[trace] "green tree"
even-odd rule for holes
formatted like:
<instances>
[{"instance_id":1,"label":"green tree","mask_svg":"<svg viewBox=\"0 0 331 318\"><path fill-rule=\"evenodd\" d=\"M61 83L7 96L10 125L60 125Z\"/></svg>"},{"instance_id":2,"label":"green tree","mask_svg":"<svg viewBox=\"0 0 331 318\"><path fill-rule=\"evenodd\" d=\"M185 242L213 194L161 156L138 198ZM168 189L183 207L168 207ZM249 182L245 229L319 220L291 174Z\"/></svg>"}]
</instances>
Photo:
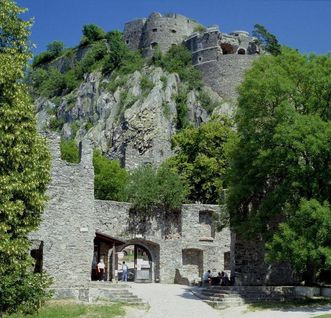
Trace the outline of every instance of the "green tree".
<instances>
[{"instance_id":1,"label":"green tree","mask_svg":"<svg viewBox=\"0 0 331 318\"><path fill-rule=\"evenodd\" d=\"M181 177L189 187L188 199L192 202L199 201L205 203L219 203L224 185L224 177L228 164L227 153L226 149L228 140L235 137L235 133L232 127L232 121L225 117L215 118L215 119L196 128L191 127L183 130L173 137L173 145L176 155L166 161L172 169L181 176Z\"/></svg>"},{"instance_id":2,"label":"green tree","mask_svg":"<svg viewBox=\"0 0 331 318\"><path fill-rule=\"evenodd\" d=\"M307 283L313 283L318 270L322 268L331 268L331 211L329 203L326 201L322 204L314 199L309 200L303 199L297 209L289 209L287 221L280 224L278 232L273 237L270 243L267 244L267 256L269 261L277 261L290 260L294 267L299 271L305 271L310 274L310 281Z\"/></svg>"},{"instance_id":3,"label":"green tree","mask_svg":"<svg viewBox=\"0 0 331 318\"><path fill-rule=\"evenodd\" d=\"M53 57L57 57L61 55L63 53L64 49L64 43L61 41L53 41L47 45L47 52L49 52Z\"/></svg>"},{"instance_id":4,"label":"green tree","mask_svg":"<svg viewBox=\"0 0 331 318\"><path fill-rule=\"evenodd\" d=\"M125 199L125 187L127 183L128 175L125 169L121 167L118 160L110 160L103 156L99 150L95 150L93 154L93 161L95 177L95 198L102 200L112 200L121 201Z\"/></svg>"},{"instance_id":5,"label":"green tree","mask_svg":"<svg viewBox=\"0 0 331 318\"><path fill-rule=\"evenodd\" d=\"M133 208L146 215L152 215L157 208L162 208L164 212L169 212L180 208L185 199L186 193L186 187L177 174L171 171L167 165L162 166L158 170L148 164L137 169L130 175L129 182L127 186L127 192L128 200L133 203Z\"/></svg>"},{"instance_id":6,"label":"green tree","mask_svg":"<svg viewBox=\"0 0 331 318\"><path fill-rule=\"evenodd\" d=\"M232 161L229 177L228 207L231 217L232 226L240 233L262 234L269 243L273 233L270 229L277 225L276 220L280 220L291 228L293 224L293 215L305 213L310 218L308 210L299 205L302 200L324 202L330 202L331 184L331 127L330 116L331 58L326 56L304 56L293 50L283 49L282 55L266 56L259 59L247 74L240 88L240 93L237 120L239 139L232 152ZM296 254L274 252L277 258L292 262ZM326 262L316 264L318 270L330 265ZM305 222L301 222L297 224L304 231ZM306 263L316 263L312 257ZM273 253L269 248L270 259ZM277 246L271 243L270 248ZM283 244L291 244L288 240ZM306 269L302 265L301 272ZM278 231L282 231L282 225Z\"/></svg>"},{"instance_id":7,"label":"green tree","mask_svg":"<svg viewBox=\"0 0 331 318\"><path fill-rule=\"evenodd\" d=\"M60 41L53 41L47 45L47 51L35 56L32 63L33 67L37 67L41 66L50 62L61 55L63 53L64 49L64 43Z\"/></svg>"},{"instance_id":8,"label":"green tree","mask_svg":"<svg viewBox=\"0 0 331 318\"><path fill-rule=\"evenodd\" d=\"M281 53L281 46L278 42L276 36L267 31L265 27L259 24L256 24L252 33L252 35L256 37L257 38L259 43L264 49L266 51L273 55L277 55Z\"/></svg>"},{"instance_id":9,"label":"green tree","mask_svg":"<svg viewBox=\"0 0 331 318\"><path fill-rule=\"evenodd\" d=\"M108 32L106 37L108 42L109 48L108 56L105 60L103 71L105 74L109 74L115 70L117 70L117 74L118 73L123 75L132 73L137 70L139 70L143 67L144 61L139 52L131 51L124 42L123 39L122 33L116 30L114 31Z\"/></svg>"},{"instance_id":10,"label":"green tree","mask_svg":"<svg viewBox=\"0 0 331 318\"><path fill-rule=\"evenodd\" d=\"M28 233L36 229L40 222L46 198L45 192L49 179L50 158L45 143L37 133L33 106L22 80L27 63L31 56L30 49L27 43L30 32L31 22L22 20L19 15L25 11L10 0L0 0L0 140L0 296L0 315L19 311L32 312L38 308L46 295L43 288L48 285L48 278L44 275L31 273L31 269L33 262L28 253L30 245L28 238Z\"/></svg>"},{"instance_id":11,"label":"green tree","mask_svg":"<svg viewBox=\"0 0 331 318\"><path fill-rule=\"evenodd\" d=\"M82 38L81 44L85 44L84 45L92 43L100 40L105 38L106 36L106 32L100 27L94 24L88 24L83 26L83 32L82 30L83 36L83 40Z\"/></svg>"}]
</instances>

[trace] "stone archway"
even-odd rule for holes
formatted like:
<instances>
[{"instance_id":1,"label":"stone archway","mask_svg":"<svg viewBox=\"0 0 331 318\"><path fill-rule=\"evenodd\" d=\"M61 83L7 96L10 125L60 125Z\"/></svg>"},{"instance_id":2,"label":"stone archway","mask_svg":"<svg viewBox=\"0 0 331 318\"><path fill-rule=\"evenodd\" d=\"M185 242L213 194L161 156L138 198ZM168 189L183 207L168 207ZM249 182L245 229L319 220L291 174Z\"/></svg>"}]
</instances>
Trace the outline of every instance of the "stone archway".
<instances>
[{"instance_id":1,"label":"stone archway","mask_svg":"<svg viewBox=\"0 0 331 318\"><path fill-rule=\"evenodd\" d=\"M149 241L141 239L134 239L126 242L126 244L119 247L117 255L119 256L117 263L118 278L121 279L122 272L122 268L121 264L125 260L129 268L129 275L128 280L130 280L139 283L146 282L159 282L159 269L160 249L159 244Z\"/></svg>"}]
</instances>

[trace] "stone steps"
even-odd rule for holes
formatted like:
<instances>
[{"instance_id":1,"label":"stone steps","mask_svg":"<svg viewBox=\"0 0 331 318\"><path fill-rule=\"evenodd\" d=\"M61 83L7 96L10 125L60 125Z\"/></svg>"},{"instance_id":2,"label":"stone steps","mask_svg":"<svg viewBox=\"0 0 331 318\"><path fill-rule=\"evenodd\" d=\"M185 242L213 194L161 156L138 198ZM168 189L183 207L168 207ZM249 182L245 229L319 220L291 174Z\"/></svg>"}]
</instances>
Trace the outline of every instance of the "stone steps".
<instances>
[{"instance_id":1,"label":"stone steps","mask_svg":"<svg viewBox=\"0 0 331 318\"><path fill-rule=\"evenodd\" d=\"M204 288L196 288L192 289L193 294L195 295L211 306L215 308L222 309L233 306L238 306L243 305L247 303L252 303L270 301L283 301L284 297L280 295L272 295L261 290L253 288L254 289L237 289L233 287L227 286L229 288L225 288L221 286L211 286Z\"/></svg>"},{"instance_id":2,"label":"stone steps","mask_svg":"<svg viewBox=\"0 0 331 318\"><path fill-rule=\"evenodd\" d=\"M132 305L140 305L145 306L147 305L142 299L135 295L130 291L131 285L126 283L120 284L122 283L100 282L90 282L90 293L92 302L98 300L102 300L115 302L119 302Z\"/></svg>"}]
</instances>

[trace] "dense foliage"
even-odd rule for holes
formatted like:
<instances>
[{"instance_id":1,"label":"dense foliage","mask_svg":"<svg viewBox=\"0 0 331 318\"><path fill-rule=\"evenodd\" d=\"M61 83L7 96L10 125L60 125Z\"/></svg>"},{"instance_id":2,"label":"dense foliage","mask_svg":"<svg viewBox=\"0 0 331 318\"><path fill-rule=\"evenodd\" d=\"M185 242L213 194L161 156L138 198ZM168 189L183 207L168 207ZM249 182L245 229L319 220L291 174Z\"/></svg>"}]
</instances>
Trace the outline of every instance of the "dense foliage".
<instances>
[{"instance_id":1,"label":"dense foliage","mask_svg":"<svg viewBox=\"0 0 331 318\"><path fill-rule=\"evenodd\" d=\"M293 261L300 271L316 269L330 268L331 248L330 250L331 234L329 227L331 216L329 207L331 188L331 110L330 106L331 86L331 58L327 56L303 56L294 50L284 49L281 55L273 56L265 56L259 59L247 74L244 82L240 88L239 106L237 117L239 140L232 154L232 159L228 205L234 227L241 232L262 233L268 242L269 259ZM310 249L315 239L319 249L306 253L305 245ZM270 230L276 224L276 220L282 221L274 236ZM284 239L292 234L291 240ZM316 221L320 227L313 226Z\"/></svg>"},{"instance_id":2,"label":"dense foliage","mask_svg":"<svg viewBox=\"0 0 331 318\"><path fill-rule=\"evenodd\" d=\"M191 127L183 130L173 137L173 144L176 155L167 161L172 170L179 174L182 179L189 186L188 200L192 202L198 201L204 203L219 203L224 185L224 177L228 164L227 153L226 149L228 140L235 138L235 133L233 129L231 120L225 117L215 119L196 128Z\"/></svg>"},{"instance_id":3,"label":"dense foliage","mask_svg":"<svg viewBox=\"0 0 331 318\"><path fill-rule=\"evenodd\" d=\"M121 201L125 199L125 189L128 179L128 175L125 169L121 167L118 160L110 160L103 156L99 150L95 150L93 154L93 161L95 177L95 198L102 200L112 200Z\"/></svg>"},{"instance_id":4,"label":"dense foliage","mask_svg":"<svg viewBox=\"0 0 331 318\"><path fill-rule=\"evenodd\" d=\"M27 235L39 225L46 198L45 192L49 179L50 158L44 140L37 134L34 113L34 108L22 80L27 63L31 56L29 47L27 43L31 25L30 21L23 21L19 15L26 10L16 6L12 0L0 0L0 140L0 317L6 312L10 313L19 311L32 312L38 308L48 293L43 290L49 283L47 276L40 274L34 274L30 271L34 260L28 255L30 244Z\"/></svg>"},{"instance_id":5,"label":"dense foliage","mask_svg":"<svg viewBox=\"0 0 331 318\"><path fill-rule=\"evenodd\" d=\"M35 67L48 63L60 56L63 53L64 49L64 43L60 41L55 41L48 44L46 52L43 52L38 55L35 56L32 63L32 66Z\"/></svg>"},{"instance_id":6,"label":"dense foliage","mask_svg":"<svg viewBox=\"0 0 331 318\"><path fill-rule=\"evenodd\" d=\"M169 212L179 209L184 201L186 196L186 187L178 175L171 171L168 166L164 165L157 169L156 169L149 165L145 165L137 169L130 175L127 191L128 200L133 203L133 208L141 213L145 215L152 215L156 209L160 208L164 211Z\"/></svg>"},{"instance_id":7,"label":"dense foliage","mask_svg":"<svg viewBox=\"0 0 331 318\"><path fill-rule=\"evenodd\" d=\"M83 36L80 43L81 45L85 45L90 44L97 41L104 39L106 35L106 32L100 27L94 24L88 24L83 26L83 32L82 30Z\"/></svg>"},{"instance_id":8,"label":"dense foliage","mask_svg":"<svg viewBox=\"0 0 331 318\"><path fill-rule=\"evenodd\" d=\"M112 31L107 33L100 28L94 25L86 25L83 29L84 36L83 36L86 52L80 60L76 60L72 67L69 62L63 73L47 64L56 57L62 58L64 60L63 64L66 65L65 60L72 60L72 54L76 54L78 48L61 51L58 46L59 42L53 42L48 46L48 50L35 57L33 67L28 76L28 83L31 84L34 93L39 96L43 96L49 98L56 96L61 96L67 94L77 87L84 80L84 75L96 70L102 71L105 74L110 74L115 71L120 75L128 74L142 68L144 62L139 52L130 51L123 40L122 35L119 31Z\"/></svg>"}]
</instances>

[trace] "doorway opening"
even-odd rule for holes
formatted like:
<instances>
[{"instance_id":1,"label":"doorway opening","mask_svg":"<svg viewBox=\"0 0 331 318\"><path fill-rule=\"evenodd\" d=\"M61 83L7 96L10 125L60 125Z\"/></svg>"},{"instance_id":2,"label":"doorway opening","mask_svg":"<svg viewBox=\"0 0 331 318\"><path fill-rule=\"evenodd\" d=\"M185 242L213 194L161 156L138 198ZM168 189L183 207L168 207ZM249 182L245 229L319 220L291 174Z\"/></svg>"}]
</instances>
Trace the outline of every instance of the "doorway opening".
<instances>
[{"instance_id":1,"label":"doorway opening","mask_svg":"<svg viewBox=\"0 0 331 318\"><path fill-rule=\"evenodd\" d=\"M123 261L128 267L128 281L139 282L152 282L152 277L153 271L152 267L153 263L151 254L147 248L141 245L137 244L132 244L124 247L118 254L118 261L117 265L118 269L118 280L122 280L123 272L122 268L123 266Z\"/></svg>"}]
</instances>

